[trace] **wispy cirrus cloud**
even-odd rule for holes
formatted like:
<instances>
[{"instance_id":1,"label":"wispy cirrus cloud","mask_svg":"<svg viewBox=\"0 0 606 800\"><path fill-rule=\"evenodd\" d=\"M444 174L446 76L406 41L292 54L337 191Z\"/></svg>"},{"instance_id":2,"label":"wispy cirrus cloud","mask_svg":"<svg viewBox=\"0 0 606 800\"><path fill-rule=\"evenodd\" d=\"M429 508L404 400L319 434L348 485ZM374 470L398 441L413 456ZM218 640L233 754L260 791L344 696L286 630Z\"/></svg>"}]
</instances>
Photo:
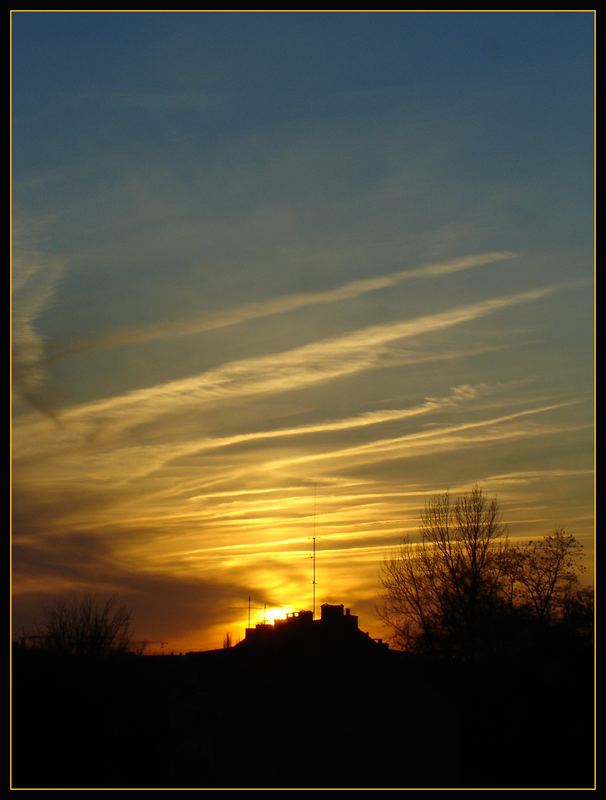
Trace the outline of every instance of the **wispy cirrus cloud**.
<instances>
[{"instance_id":1,"label":"wispy cirrus cloud","mask_svg":"<svg viewBox=\"0 0 606 800\"><path fill-rule=\"evenodd\" d=\"M121 485L159 471L170 463L192 455L197 455L240 445L288 438L293 439L321 434L345 432L428 415L471 402L489 390L485 384L473 386L466 384L452 388L449 395L428 398L423 402L409 407L373 410L343 418L323 420L306 424L249 431L225 436L204 437L159 444L132 444L127 440L121 445L117 444L108 451L92 448L88 450L77 449L75 457L70 457L69 450L73 448L74 440L68 440L61 448L45 450L43 442L38 438L37 454L39 458L43 454L51 458L55 455L62 457L62 475L72 480L85 468L87 474L96 475L98 480L113 479L114 484ZM128 469L116 470L118 464L128 465Z\"/></svg>"},{"instance_id":2,"label":"wispy cirrus cloud","mask_svg":"<svg viewBox=\"0 0 606 800\"><path fill-rule=\"evenodd\" d=\"M322 421L296 426L285 427L205 439L190 446L198 451L228 447L254 441L345 431L421 416L474 399L487 389L485 384L473 386L467 384L452 388L451 395L427 398L423 403L407 408L373 410L345 418Z\"/></svg>"},{"instance_id":3,"label":"wispy cirrus cloud","mask_svg":"<svg viewBox=\"0 0 606 800\"><path fill-rule=\"evenodd\" d=\"M172 412L185 411L202 403L222 402L228 399L297 390L380 366L391 357L392 364L396 362L388 347L398 341L408 340L455 327L521 304L535 302L579 284L566 283L493 298L404 321L386 323L367 327L285 351L228 362L198 375L161 384L73 407L64 412L64 419L87 426L102 425L104 434L122 433L127 429ZM414 353L397 353L397 363L419 360L419 354Z\"/></svg>"},{"instance_id":4,"label":"wispy cirrus cloud","mask_svg":"<svg viewBox=\"0 0 606 800\"><path fill-rule=\"evenodd\" d=\"M533 429L528 427L511 427L507 423L527 417L546 413L576 404L576 401L569 401L521 411L497 417L436 428L428 431L419 431L401 436L384 438L359 445L307 455L297 456L274 461L269 467L278 469L297 464L313 461L344 459L351 463L358 457L371 460L401 457L438 452L452 447L461 448L471 444L493 442L525 436L553 434L579 427L556 425Z\"/></svg>"},{"instance_id":5,"label":"wispy cirrus cloud","mask_svg":"<svg viewBox=\"0 0 606 800\"><path fill-rule=\"evenodd\" d=\"M33 245L26 225L14 222L14 245L12 280L13 297L12 302L12 365L13 387L18 396L28 404L45 415L57 421L56 411L44 390L45 373L46 341L36 326L38 318L51 304L65 267L57 259L44 256Z\"/></svg>"},{"instance_id":6,"label":"wispy cirrus cloud","mask_svg":"<svg viewBox=\"0 0 606 800\"><path fill-rule=\"evenodd\" d=\"M50 347L49 356L51 360L68 357L79 353L125 345L132 345L187 336L236 325L253 320L286 313L307 307L328 304L353 299L372 292L391 287L408 280L427 280L512 259L517 254L506 251L495 251L432 263L375 277L351 281L336 287L320 291L294 293L275 297L253 303L244 304L187 319L121 327L54 343Z\"/></svg>"}]
</instances>

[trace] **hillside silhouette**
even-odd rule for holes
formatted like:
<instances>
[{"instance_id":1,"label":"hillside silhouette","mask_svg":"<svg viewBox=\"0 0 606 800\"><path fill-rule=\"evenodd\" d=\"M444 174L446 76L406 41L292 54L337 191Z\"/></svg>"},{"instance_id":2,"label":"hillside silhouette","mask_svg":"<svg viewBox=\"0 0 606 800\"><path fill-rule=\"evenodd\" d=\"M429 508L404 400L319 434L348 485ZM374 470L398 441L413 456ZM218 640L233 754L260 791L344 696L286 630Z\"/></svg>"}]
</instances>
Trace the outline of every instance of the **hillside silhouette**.
<instances>
[{"instance_id":1,"label":"hillside silhouette","mask_svg":"<svg viewBox=\"0 0 606 800\"><path fill-rule=\"evenodd\" d=\"M177 656L114 655L81 656L35 649L15 648L13 675L13 787L203 788L308 787L436 787L591 787L593 780L593 650L585 638L559 629L525 630L524 647L469 665L391 650L358 629L357 618L342 606L323 606L319 620L303 610L274 625L249 628L243 641L232 647Z\"/></svg>"}]
</instances>

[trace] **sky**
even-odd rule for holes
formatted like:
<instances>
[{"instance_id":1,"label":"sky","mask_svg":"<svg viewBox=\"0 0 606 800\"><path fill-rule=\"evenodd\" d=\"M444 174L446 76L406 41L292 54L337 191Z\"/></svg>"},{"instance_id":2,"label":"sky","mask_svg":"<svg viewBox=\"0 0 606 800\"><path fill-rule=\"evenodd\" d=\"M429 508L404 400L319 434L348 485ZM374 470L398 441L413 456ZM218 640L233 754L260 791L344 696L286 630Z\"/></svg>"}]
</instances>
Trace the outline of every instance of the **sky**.
<instances>
[{"instance_id":1,"label":"sky","mask_svg":"<svg viewBox=\"0 0 606 800\"><path fill-rule=\"evenodd\" d=\"M594 564L594 276L593 13L252 13L12 13L12 411L12 526L14 630L29 629L54 599L87 592L116 596L132 608L137 638L167 642L171 651L220 647L227 631L234 642L243 636L251 597L253 623L312 606L312 537L316 536L316 603L345 603L374 637L387 635L378 618L380 564L406 536L416 539L423 504L438 492L464 493L476 484L498 500L511 541L527 541L563 527L582 541L589 580Z\"/></svg>"}]
</instances>

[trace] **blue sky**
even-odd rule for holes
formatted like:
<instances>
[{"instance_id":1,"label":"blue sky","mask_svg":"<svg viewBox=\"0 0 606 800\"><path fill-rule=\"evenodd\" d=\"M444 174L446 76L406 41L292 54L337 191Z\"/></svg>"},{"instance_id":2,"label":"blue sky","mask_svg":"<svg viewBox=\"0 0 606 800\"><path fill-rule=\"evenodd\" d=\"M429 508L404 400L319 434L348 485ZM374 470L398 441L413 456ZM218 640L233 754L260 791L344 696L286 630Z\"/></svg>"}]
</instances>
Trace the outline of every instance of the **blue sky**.
<instances>
[{"instance_id":1,"label":"blue sky","mask_svg":"<svg viewBox=\"0 0 606 800\"><path fill-rule=\"evenodd\" d=\"M15 13L13 22L13 254L14 524L16 609L26 619L48 595L86 587L129 594L146 636L190 644L220 642L227 624L237 637L243 614L235 611L251 591L275 607L303 606L309 593L306 553L314 484L324 553L324 600L349 603L372 630L377 567L386 550L415 528L424 498L444 489L463 492L476 482L499 498L512 537L538 536L561 524L581 538L591 561L593 520L593 17L592 13ZM170 601L166 612L157 609L158 590Z\"/></svg>"}]
</instances>

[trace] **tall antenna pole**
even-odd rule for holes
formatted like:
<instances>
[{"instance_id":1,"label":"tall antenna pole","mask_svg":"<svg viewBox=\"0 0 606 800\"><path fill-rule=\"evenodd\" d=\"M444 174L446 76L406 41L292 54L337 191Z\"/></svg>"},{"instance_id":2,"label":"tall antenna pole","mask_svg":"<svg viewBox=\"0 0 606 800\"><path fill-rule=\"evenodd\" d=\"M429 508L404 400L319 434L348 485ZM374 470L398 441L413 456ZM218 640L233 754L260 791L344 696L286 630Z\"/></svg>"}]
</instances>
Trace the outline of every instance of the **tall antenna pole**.
<instances>
[{"instance_id":1,"label":"tall antenna pole","mask_svg":"<svg viewBox=\"0 0 606 800\"><path fill-rule=\"evenodd\" d=\"M248 628L252 627L251 626L251 597L249 593L248 600Z\"/></svg>"},{"instance_id":2,"label":"tall antenna pole","mask_svg":"<svg viewBox=\"0 0 606 800\"><path fill-rule=\"evenodd\" d=\"M315 618L316 594L316 539L314 535L313 540L313 557L312 555L313 563L313 578L312 582L313 590L313 607L312 618Z\"/></svg>"},{"instance_id":3,"label":"tall antenna pole","mask_svg":"<svg viewBox=\"0 0 606 800\"><path fill-rule=\"evenodd\" d=\"M314 482L314 506L313 529L313 553L312 557L313 565L313 576L312 580L313 596L312 615L312 619L315 619L316 597L316 498L316 492L317 488Z\"/></svg>"}]
</instances>

